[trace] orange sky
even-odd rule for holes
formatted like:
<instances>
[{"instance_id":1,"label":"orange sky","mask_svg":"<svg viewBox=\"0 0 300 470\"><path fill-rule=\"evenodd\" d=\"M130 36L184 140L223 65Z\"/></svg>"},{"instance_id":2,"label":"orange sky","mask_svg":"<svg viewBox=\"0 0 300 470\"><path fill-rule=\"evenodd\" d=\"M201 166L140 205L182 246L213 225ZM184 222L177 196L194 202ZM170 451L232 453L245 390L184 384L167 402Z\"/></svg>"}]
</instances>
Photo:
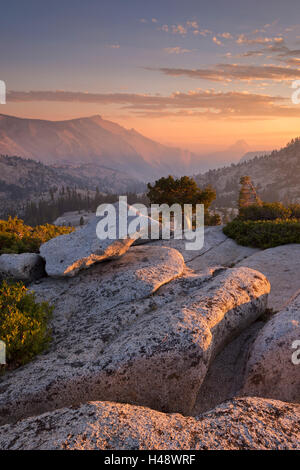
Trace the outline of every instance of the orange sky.
<instances>
[{"instance_id":1,"label":"orange sky","mask_svg":"<svg viewBox=\"0 0 300 470\"><path fill-rule=\"evenodd\" d=\"M56 120L61 120L97 114L101 114L104 119L112 120L127 128L134 128L144 135L167 145L182 147L198 153L203 153L223 150L240 140L245 140L249 146L251 150L270 150L284 146L290 140L300 134L299 123L299 118L283 118L253 119L211 119L195 117L187 117L141 118L113 110L102 109L98 104L89 105L80 103L65 103L34 102L30 103L11 103L3 107L3 114L10 114L22 117Z\"/></svg>"}]
</instances>

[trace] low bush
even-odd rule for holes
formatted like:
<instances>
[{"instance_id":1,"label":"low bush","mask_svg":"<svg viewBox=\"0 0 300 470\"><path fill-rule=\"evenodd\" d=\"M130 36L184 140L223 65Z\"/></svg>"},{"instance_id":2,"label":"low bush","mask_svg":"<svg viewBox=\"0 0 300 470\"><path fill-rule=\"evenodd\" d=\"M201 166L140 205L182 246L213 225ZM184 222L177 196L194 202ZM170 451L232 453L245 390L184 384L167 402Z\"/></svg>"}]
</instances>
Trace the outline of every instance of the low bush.
<instances>
[{"instance_id":1,"label":"low bush","mask_svg":"<svg viewBox=\"0 0 300 470\"><path fill-rule=\"evenodd\" d=\"M238 217L228 224L223 228L223 232L229 237L234 239L237 243L241 245L265 249L268 248L286 244L296 243L300 243L300 220L294 219L288 219L284 220L280 219L272 220L260 220L256 221L248 220L240 220Z\"/></svg>"},{"instance_id":2,"label":"low bush","mask_svg":"<svg viewBox=\"0 0 300 470\"><path fill-rule=\"evenodd\" d=\"M300 204L290 204L288 207L290 211L291 215L289 216L292 218L300 219Z\"/></svg>"},{"instance_id":3,"label":"low bush","mask_svg":"<svg viewBox=\"0 0 300 470\"><path fill-rule=\"evenodd\" d=\"M50 331L48 325L48 321L52 313L53 308L47 302L39 303L36 302L34 293L30 292L22 283L10 283L3 281L0 285L0 339L6 344L6 361L8 367L16 367L29 361L37 354L43 351L50 341Z\"/></svg>"},{"instance_id":4,"label":"low bush","mask_svg":"<svg viewBox=\"0 0 300 470\"><path fill-rule=\"evenodd\" d=\"M242 220L250 220L254 221L261 220L269 220L284 219L295 217L296 207L294 204L295 208L292 215L291 207L286 207L282 204L277 202L275 203L262 203L261 205L255 204L250 205L239 209L239 218ZM299 206L299 212L300 214L300 204Z\"/></svg>"},{"instance_id":5,"label":"low bush","mask_svg":"<svg viewBox=\"0 0 300 470\"><path fill-rule=\"evenodd\" d=\"M72 227L57 226L48 224L32 227L24 224L23 220L16 218L10 218L6 221L4 220L0 220L0 254L9 253L38 252L41 244L59 235L70 233L74 230Z\"/></svg>"}]
</instances>

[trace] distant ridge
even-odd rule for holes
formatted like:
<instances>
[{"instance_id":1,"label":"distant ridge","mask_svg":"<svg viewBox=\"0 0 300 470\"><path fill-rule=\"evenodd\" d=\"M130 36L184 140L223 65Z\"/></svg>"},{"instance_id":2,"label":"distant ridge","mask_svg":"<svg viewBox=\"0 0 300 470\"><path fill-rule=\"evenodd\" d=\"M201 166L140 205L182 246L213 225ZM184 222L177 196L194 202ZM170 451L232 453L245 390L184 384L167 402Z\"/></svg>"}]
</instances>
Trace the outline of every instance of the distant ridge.
<instances>
[{"instance_id":1,"label":"distant ridge","mask_svg":"<svg viewBox=\"0 0 300 470\"><path fill-rule=\"evenodd\" d=\"M168 147L147 138L133 129L129 130L115 123L102 119L100 115L61 121L53 121L21 118L0 114L0 154L9 155L16 155L56 166L67 165L94 164L105 166L118 171L124 171L133 178L146 181L168 174L180 175L187 173L193 155L189 152L176 148Z\"/></svg>"},{"instance_id":2,"label":"distant ridge","mask_svg":"<svg viewBox=\"0 0 300 470\"><path fill-rule=\"evenodd\" d=\"M236 207L239 189L239 181L241 176L250 176L257 190L259 196L266 201L281 201L287 203L300 202L300 139L296 138L279 151L274 151L266 155L214 170L211 170L203 174L199 174L194 177L200 186L204 186L210 183L216 190L217 194L216 205L219 207Z\"/></svg>"},{"instance_id":3,"label":"distant ridge","mask_svg":"<svg viewBox=\"0 0 300 470\"><path fill-rule=\"evenodd\" d=\"M269 151L250 151L246 153L245 153L240 160L239 163L243 163L244 162L252 159L256 157L258 157L269 154Z\"/></svg>"},{"instance_id":4,"label":"distant ridge","mask_svg":"<svg viewBox=\"0 0 300 470\"><path fill-rule=\"evenodd\" d=\"M27 201L48 198L50 190L59 190L61 187L86 191L98 189L102 193L112 193L123 194L129 192L140 192L145 191L146 185L139 181L132 178L124 172L117 171L100 165L88 164L79 165L72 167L51 167L31 159L25 159L20 157L0 155L0 219L7 208L23 206Z\"/></svg>"}]
</instances>

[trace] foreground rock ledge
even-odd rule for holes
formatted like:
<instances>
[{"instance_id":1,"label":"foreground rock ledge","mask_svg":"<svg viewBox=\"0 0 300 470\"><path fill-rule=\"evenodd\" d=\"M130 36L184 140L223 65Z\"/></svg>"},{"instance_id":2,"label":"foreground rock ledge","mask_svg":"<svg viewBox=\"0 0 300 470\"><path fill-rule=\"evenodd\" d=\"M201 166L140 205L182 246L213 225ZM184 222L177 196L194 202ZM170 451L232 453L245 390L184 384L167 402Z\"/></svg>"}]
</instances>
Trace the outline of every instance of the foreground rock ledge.
<instances>
[{"instance_id":1,"label":"foreground rock ledge","mask_svg":"<svg viewBox=\"0 0 300 470\"><path fill-rule=\"evenodd\" d=\"M162 247L136 247L121 260L105 265L98 265L84 275L68 280L47 279L36 286L41 300L52 298L55 308L53 343L49 352L36 358L33 362L4 376L0 383L0 423L3 424L66 406L98 400L107 400L141 405L162 411L189 414L194 406L197 395L211 362L223 347L258 318L265 310L270 286L264 275L248 268L236 268L223 271L203 283L203 276L193 276L180 296L171 297L177 281L172 282L164 287L166 292L149 295L161 285L176 277L183 269L183 259L178 251ZM177 282L186 282L182 276ZM110 286L115 295L110 295Z\"/></svg>"},{"instance_id":2,"label":"foreground rock ledge","mask_svg":"<svg viewBox=\"0 0 300 470\"><path fill-rule=\"evenodd\" d=\"M14 425L6 425L0 428L0 450L152 450L292 450L300 449L299 435L300 431L300 406L273 400L253 398L233 399L233 400L220 405L213 410L197 417L184 417L178 414L165 414L146 408L107 402L91 402L78 408L65 408L33 418L26 419Z\"/></svg>"}]
</instances>

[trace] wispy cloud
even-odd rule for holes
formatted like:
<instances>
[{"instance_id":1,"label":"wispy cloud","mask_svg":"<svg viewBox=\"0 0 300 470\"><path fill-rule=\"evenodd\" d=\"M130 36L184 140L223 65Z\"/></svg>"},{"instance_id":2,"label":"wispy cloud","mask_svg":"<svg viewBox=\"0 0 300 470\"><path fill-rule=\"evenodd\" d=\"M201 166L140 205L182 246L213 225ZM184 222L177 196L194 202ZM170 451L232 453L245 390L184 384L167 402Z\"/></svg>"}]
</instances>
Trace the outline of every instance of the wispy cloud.
<instances>
[{"instance_id":1,"label":"wispy cloud","mask_svg":"<svg viewBox=\"0 0 300 470\"><path fill-rule=\"evenodd\" d=\"M290 49L290 48L283 44L284 45L272 45L265 49L265 51L269 53L273 53L278 54L278 57L299 57L300 55L300 49Z\"/></svg>"},{"instance_id":2,"label":"wispy cloud","mask_svg":"<svg viewBox=\"0 0 300 470\"><path fill-rule=\"evenodd\" d=\"M230 34L232 33L226 32L222 33L219 33L218 36L223 38L224 39L231 39L234 37Z\"/></svg>"},{"instance_id":3,"label":"wispy cloud","mask_svg":"<svg viewBox=\"0 0 300 470\"><path fill-rule=\"evenodd\" d=\"M182 23L167 25L169 24L164 24L160 27L160 31L161 30L168 33L177 34L184 36L190 33L197 36L198 35L205 37L213 33L212 32L212 31L208 29L202 28L201 29L197 21L193 20L189 20L187 21Z\"/></svg>"},{"instance_id":4,"label":"wispy cloud","mask_svg":"<svg viewBox=\"0 0 300 470\"><path fill-rule=\"evenodd\" d=\"M153 22L151 23L158 23L158 19L156 18L152 18L149 20L145 18L140 18L139 21L140 22L145 24Z\"/></svg>"},{"instance_id":5,"label":"wispy cloud","mask_svg":"<svg viewBox=\"0 0 300 470\"><path fill-rule=\"evenodd\" d=\"M211 68L201 69L167 68L163 67L158 69L153 69L147 68L150 70L157 70L166 75L175 77L178 76L185 76L191 78L206 80L217 82L237 80L245 81L260 80L271 80L275 81L292 80L300 78L300 69L284 67L285 66L263 65L251 65L229 64L218 64Z\"/></svg>"},{"instance_id":6,"label":"wispy cloud","mask_svg":"<svg viewBox=\"0 0 300 470\"><path fill-rule=\"evenodd\" d=\"M284 40L281 36L271 37L261 37L263 36L253 38L249 37L248 37L244 34L240 34L236 40L237 45L238 44L244 44L248 45L259 44L276 43L280 43L284 41Z\"/></svg>"},{"instance_id":7,"label":"wispy cloud","mask_svg":"<svg viewBox=\"0 0 300 470\"><path fill-rule=\"evenodd\" d=\"M213 34L211 30L207 29L203 29L201 30L197 29L193 31L194 36L195 35L199 35L205 37L209 35Z\"/></svg>"},{"instance_id":8,"label":"wispy cloud","mask_svg":"<svg viewBox=\"0 0 300 470\"><path fill-rule=\"evenodd\" d=\"M220 46L223 46L223 44L215 35L212 39L214 43Z\"/></svg>"},{"instance_id":9,"label":"wispy cloud","mask_svg":"<svg viewBox=\"0 0 300 470\"><path fill-rule=\"evenodd\" d=\"M265 47L258 50L251 50L239 55L245 57L258 56L265 55L274 57L275 59L290 65L296 65L300 62L296 59L300 57L300 49L291 49L286 45L284 41L280 42L282 43L270 44Z\"/></svg>"},{"instance_id":10,"label":"wispy cloud","mask_svg":"<svg viewBox=\"0 0 300 470\"><path fill-rule=\"evenodd\" d=\"M188 27L190 27L195 30L198 30L199 29L199 25L198 25L197 21L187 21L186 23Z\"/></svg>"},{"instance_id":11,"label":"wispy cloud","mask_svg":"<svg viewBox=\"0 0 300 470\"><path fill-rule=\"evenodd\" d=\"M119 49L120 47L120 45L118 44L110 44L106 46L113 49Z\"/></svg>"},{"instance_id":12,"label":"wispy cloud","mask_svg":"<svg viewBox=\"0 0 300 470\"><path fill-rule=\"evenodd\" d=\"M35 101L68 102L95 103L103 105L118 105L123 109L142 117L164 117L173 115L190 116L200 116L211 119L224 118L236 119L240 117L249 118L268 119L278 117L300 117L300 107L289 105L284 97L244 92L219 92L215 90L206 90L198 89L187 93L175 92L168 96L127 93L113 93L107 94L60 91L36 91L24 92L9 91L8 96L8 102L30 102Z\"/></svg>"},{"instance_id":13,"label":"wispy cloud","mask_svg":"<svg viewBox=\"0 0 300 470\"><path fill-rule=\"evenodd\" d=\"M175 24L177 25L172 25L171 28L172 33L175 34L186 35L187 33L187 29L184 25L180 24Z\"/></svg>"},{"instance_id":14,"label":"wispy cloud","mask_svg":"<svg viewBox=\"0 0 300 470\"><path fill-rule=\"evenodd\" d=\"M189 49L182 48L178 46L174 46L176 47L170 47L162 49L169 54L182 54L191 52L191 50Z\"/></svg>"}]
</instances>

